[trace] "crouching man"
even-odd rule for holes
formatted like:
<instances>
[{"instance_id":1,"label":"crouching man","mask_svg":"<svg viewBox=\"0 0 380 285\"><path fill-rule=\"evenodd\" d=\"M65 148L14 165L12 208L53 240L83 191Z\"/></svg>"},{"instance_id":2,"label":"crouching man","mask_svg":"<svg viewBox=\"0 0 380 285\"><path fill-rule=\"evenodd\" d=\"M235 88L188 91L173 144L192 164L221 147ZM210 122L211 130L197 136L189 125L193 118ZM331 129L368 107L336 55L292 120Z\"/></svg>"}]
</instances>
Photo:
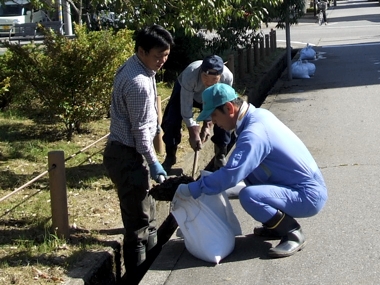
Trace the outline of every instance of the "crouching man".
<instances>
[{"instance_id":1,"label":"crouching man","mask_svg":"<svg viewBox=\"0 0 380 285\"><path fill-rule=\"evenodd\" d=\"M239 181L244 180L247 186L240 191L239 196L240 203L247 213L256 220L262 223L262 227L256 227L253 234L270 238L280 238L280 243L275 247L270 249L268 255L273 258L291 256L304 247L305 239L301 227L295 218L302 218L314 216L323 208L327 199L327 189L322 175L314 159L302 141L286 126L268 110L260 108L256 108L239 97L231 86L221 83L217 83L202 93L203 109L197 120L201 121L210 116L214 124L227 131L234 131L237 137L236 146L228 160L226 165L213 173L189 184L181 184L177 190L177 194L185 196L191 196L196 199L203 193L210 195L217 194L236 185Z\"/></svg>"}]
</instances>

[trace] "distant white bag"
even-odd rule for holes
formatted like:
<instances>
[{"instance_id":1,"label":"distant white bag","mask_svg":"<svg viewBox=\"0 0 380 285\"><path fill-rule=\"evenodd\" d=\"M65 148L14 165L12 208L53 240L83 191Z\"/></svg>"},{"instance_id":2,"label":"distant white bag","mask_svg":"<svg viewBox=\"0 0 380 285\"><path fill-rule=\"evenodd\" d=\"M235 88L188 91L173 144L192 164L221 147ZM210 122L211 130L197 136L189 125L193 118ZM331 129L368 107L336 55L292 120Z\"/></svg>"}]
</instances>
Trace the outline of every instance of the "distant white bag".
<instances>
[{"instance_id":1,"label":"distant white bag","mask_svg":"<svg viewBox=\"0 0 380 285\"><path fill-rule=\"evenodd\" d=\"M303 60L312 60L316 58L316 53L312 47L308 44L307 45L305 48L301 49L300 54L300 59Z\"/></svg>"},{"instance_id":2,"label":"distant white bag","mask_svg":"<svg viewBox=\"0 0 380 285\"><path fill-rule=\"evenodd\" d=\"M313 63L308 62L307 60L303 60L302 63L307 67L308 71L308 75L310 76L314 76L316 68L315 64Z\"/></svg>"},{"instance_id":3,"label":"distant white bag","mask_svg":"<svg viewBox=\"0 0 380 285\"><path fill-rule=\"evenodd\" d=\"M297 61L293 63L291 67L292 75L293 78L310 78L309 73L308 67L301 61L303 60L297 60Z\"/></svg>"},{"instance_id":4,"label":"distant white bag","mask_svg":"<svg viewBox=\"0 0 380 285\"><path fill-rule=\"evenodd\" d=\"M177 194L173 198L171 211L177 222L181 230L187 250L194 256L205 261L218 264L221 260L232 252L235 246L235 235L241 235L241 229L240 224L234 212L225 192L215 195L208 195L202 194L199 198L195 199L191 197L184 197Z\"/></svg>"}]
</instances>

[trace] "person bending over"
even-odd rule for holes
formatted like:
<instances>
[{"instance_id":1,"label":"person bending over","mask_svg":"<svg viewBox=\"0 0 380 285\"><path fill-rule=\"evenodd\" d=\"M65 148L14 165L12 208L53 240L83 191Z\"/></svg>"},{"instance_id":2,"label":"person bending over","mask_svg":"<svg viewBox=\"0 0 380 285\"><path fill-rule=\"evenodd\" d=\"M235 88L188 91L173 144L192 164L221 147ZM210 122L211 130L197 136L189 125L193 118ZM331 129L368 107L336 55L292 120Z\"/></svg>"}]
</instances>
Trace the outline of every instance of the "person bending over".
<instances>
[{"instance_id":1,"label":"person bending over","mask_svg":"<svg viewBox=\"0 0 380 285\"><path fill-rule=\"evenodd\" d=\"M208 87L216 83L220 82L233 85L233 76L230 70L224 64L222 58L216 55L210 55L201 60L195 61L186 67L178 77L173 88L169 102L165 109L162 121L162 128L164 132L163 139L166 151L166 156L162 166L168 173L176 162L176 152L181 140L182 119L184 121L189 133L189 142L194 151L202 149L202 143L204 143L210 138L210 130L213 124L209 118L204 118L202 128L193 118L193 106L202 110L202 92ZM227 146L231 141L230 133L214 125L213 130L214 134L211 139L214 144L215 159L214 160L214 170L226 164Z\"/></svg>"}]
</instances>

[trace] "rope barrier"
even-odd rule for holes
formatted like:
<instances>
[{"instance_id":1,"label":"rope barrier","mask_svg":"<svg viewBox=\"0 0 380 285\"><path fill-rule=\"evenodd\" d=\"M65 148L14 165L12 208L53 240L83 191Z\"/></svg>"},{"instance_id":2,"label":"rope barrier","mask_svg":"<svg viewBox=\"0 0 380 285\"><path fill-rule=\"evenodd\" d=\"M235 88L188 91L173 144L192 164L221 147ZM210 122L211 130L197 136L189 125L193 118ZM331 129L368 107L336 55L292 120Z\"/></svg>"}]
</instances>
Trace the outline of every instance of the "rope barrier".
<instances>
[{"instance_id":1,"label":"rope barrier","mask_svg":"<svg viewBox=\"0 0 380 285\"><path fill-rule=\"evenodd\" d=\"M160 102L164 102L168 100L169 100L170 96L167 97Z\"/></svg>"},{"instance_id":2,"label":"rope barrier","mask_svg":"<svg viewBox=\"0 0 380 285\"><path fill-rule=\"evenodd\" d=\"M65 159L65 161L67 161L72 158L86 150L92 146L96 144L100 141L108 137L109 136L109 132L108 134L99 139L93 143L84 148L77 152L78 153L73 154Z\"/></svg>"},{"instance_id":3,"label":"rope barrier","mask_svg":"<svg viewBox=\"0 0 380 285\"><path fill-rule=\"evenodd\" d=\"M40 178L45 175L51 170L55 168L55 166L52 167L52 168L46 171L45 171L36 177L20 187L16 189L12 192L1 198L0 197L0 202L1 202L25 188Z\"/></svg>"},{"instance_id":4,"label":"rope barrier","mask_svg":"<svg viewBox=\"0 0 380 285\"><path fill-rule=\"evenodd\" d=\"M20 187L16 189L10 193L1 198L0 197L0 202L1 202L5 200L11 196L17 193L23 189L30 185L45 175L50 171L54 169L55 169L56 166L54 164L52 167L40 174L31 180ZM76 153L66 158L65 161L67 161L72 158L91 147L92 146L109 136L109 132L108 134L99 139L91 144L82 149Z\"/></svg>"}]
</instances>

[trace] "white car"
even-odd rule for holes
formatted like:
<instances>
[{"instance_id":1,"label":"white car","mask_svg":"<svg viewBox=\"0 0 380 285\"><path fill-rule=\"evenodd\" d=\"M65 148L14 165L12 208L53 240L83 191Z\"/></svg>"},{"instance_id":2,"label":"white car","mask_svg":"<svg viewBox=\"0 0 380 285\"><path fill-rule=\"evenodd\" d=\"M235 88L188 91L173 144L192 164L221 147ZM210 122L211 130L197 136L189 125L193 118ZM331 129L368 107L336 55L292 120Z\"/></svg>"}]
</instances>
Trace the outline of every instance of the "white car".
<instances>
[{"instance_id":1,"label":"white car","mask_svg":"<svg viewBox=\"0 0 380 285\"><path fill-rule=\"evenodd\" d=\"M4 35L8 36L11 29L14 24L19 24L35 22L35 23L40 22L45 22L48 18L45 12L41 10L33 9L32 5L29 1L25 0L14 0L12 1L7 1L3 3L0 3L0 35Z\"/></svg>"}]
</instances>

